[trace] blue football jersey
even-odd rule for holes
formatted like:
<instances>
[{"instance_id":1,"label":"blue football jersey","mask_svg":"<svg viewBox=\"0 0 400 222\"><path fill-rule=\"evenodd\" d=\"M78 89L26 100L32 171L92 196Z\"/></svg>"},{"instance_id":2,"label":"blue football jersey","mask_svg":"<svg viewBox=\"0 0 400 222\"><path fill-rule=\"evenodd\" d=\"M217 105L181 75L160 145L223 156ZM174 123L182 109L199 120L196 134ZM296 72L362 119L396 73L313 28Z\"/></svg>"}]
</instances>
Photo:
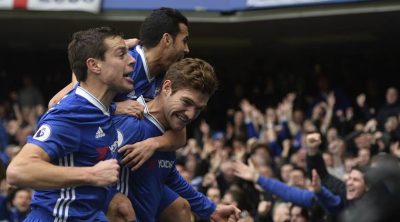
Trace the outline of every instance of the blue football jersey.
<instances>
[{"instance_id":1,"label":"blue football jersey","mask_svg":"<svg viewBox=\"0 0 400 222\"><path fill-rule=\"evenodd\" d=\"M159 92L164 76L165 75L160 75L151 78L150 75L147 62L144 54L142 46L138 45L133 49L128 52L136 59L136 63L133 65L134 71L130 75L134 82L134 90L127 94L119 94L115 100L118 101L129 99L133 99L136 100L139 96L143 96L146 101L152 100Z\"/></svg>"},{"instance_id":2,"label":"blue football jersey","mask_svg":"<svg viewBox=\"0 0 400 222\"><path fill-rule=\"evenodd\" d=\"M60 166L73 166L78 167L93 166L100 161L110 158L114 155L118 144L117 135L117 131L112 122L109 110L96 98L78 85L78 86L45 114L40 120L38 124L39 128L33 136L28 138L28 143L36 144L44 150L49 156L52 164ZM108 221L101 210L107 194L108 187L81 186L59 189L35 190L31 205L32 211L28 217L27 221L32 221L37 218L41 218L45 221L49 220L58 221Z\"/></svg>"},{"instance_id":3,"label":"blue football jersey","mask_svg":"<svg viewBox=\"0 0 400 222\"><path fill-rule=\"evenodd\" d=\"M202 218L208 218L215 209L216 206L204 195L194 190L181 176L175 167L176 161L175 152L162 152L156 151L137 171L132 171L128 168L121 166L120 178L117 185L117 190L128 196L132 203L136 213L137 218L139 222L153 222L161 212L157 212L163 207L168 207L160 204L163 197L170 195L166 192L176 192L174 196L179 195L188 200L194 212ZM137 101L144 105L144 119L138 119L134 117L122 115L112 117L118 131L118 137L119 146L130 144L144 140L148 138L162 135L165 131L164 127L158 121L155 117L150 114L143 97L139 97ZM171 189L164 189L166 185Z\"/></svg>"},{"instance_id":4,"label":"blue football jersey","mask_svg":"<svg viewBox=\"0 0 400 222\"><path fill-rule=\"evenodd\" d=\"M143 221L150 222L154 221L161 198L163 194L164 186L165 182L169 175L175 167L175 152L155 152L152 157L147 160L138 170L132 171L125 167L121 167L120 179L117 186L117 190L128 196L132 203L136 213L138 221L145 222ZM149 112L142 96L137 100L145 106L144 119L140 120L134 117L122 115L114 116L113 120L119 133L121 143L120 146L133 143L144 140L148 138L162 135L165 131L162 125Z\"/></svg>"}]
</instances>

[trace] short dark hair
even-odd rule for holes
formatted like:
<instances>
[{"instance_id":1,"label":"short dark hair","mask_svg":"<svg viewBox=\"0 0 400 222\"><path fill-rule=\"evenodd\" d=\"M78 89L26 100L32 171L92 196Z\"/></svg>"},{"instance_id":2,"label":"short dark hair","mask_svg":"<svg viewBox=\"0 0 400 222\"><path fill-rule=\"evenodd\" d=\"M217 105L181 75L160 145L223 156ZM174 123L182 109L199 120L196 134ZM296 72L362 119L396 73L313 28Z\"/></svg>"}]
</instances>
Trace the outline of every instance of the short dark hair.
<instances>
[{"instance_id":1,"label":"short dark hair","mask_svg":"<svg viewBox=\"0 0 400 222\"><path fill-rule=\"evenodd\" d=\"M31 189L27 188L18 187L16 188L11 190L7 198L8 201L11 206L13 206L12 202L13 202L18 192L23 191L27 191L25 192L31 193Z\"/></svg>"},{"instance_id":2,"label":"short dark hair","mask_svg":"<svg viewBox=\"0 0 400 222\"><path fill-rule=\"evenodd\" d=\"M293 168L291 172L296 171L300 171L303 175L305 178L307 175L305 169L304 169L300 167L295 165L294 167L293 165Z\"/></svg>"},{"instance_id":3,"label":"short dark hair","mask_svg":"<svg viewBox=\"0 0 400 222\"><path fill-rule=\"evenodd\" d=\"M75 74L78 81L85 81L87 77L87 71L86 60L89 58L95 58L99 59L104 60L107 47L104 43L104 39L111 37L123 37L122 33L118 33L115 29L108 27L98 27L76 32L73 34L72 39L68 46L68 57L71 69Z\"/></svg>"},{"instance_id":4,"label":"short dark hair","mask_svg":"<svg viewBox=\"0 0 400 222\"><path fill-rule=\"evenodd\" d=\"M362 174L364 179L366 173L368 169L368 167L366 166L356 165L351 168L351 171L354 170L355 170L361 173Z\"/></svg>"},{"instance_id":5,"label":"short dark hair","mask_svg":"<svg viewBox=\"0 0 400 222\"><path fill-rule=\"evenodd\" d=\"M181 89L192 89L197 90L204 94L211 95L215 92L218 86L218 81L215 73L213 68L210 64L203 60L195 58L185 58L171 65L167 71L164 80L170 80L171 82L172 94Z\"/></svg>"},{"instance_id":6,"label":"short dark hair","mask_svg":"<svg viewBox=\"0 0 400 222\"><path fill-rule=\"evenodd\" d=\"M182 23L188 26L188 21L186 17L181 14L178 10L170 8L163 7L153 11L145 20L142 24L140 30L139 36L140 40L140 44L147 48L152 48L156 46L160 41L164 33L168 33L175 38L180 31L179 24Z\"/></svg>"}]
</instances>

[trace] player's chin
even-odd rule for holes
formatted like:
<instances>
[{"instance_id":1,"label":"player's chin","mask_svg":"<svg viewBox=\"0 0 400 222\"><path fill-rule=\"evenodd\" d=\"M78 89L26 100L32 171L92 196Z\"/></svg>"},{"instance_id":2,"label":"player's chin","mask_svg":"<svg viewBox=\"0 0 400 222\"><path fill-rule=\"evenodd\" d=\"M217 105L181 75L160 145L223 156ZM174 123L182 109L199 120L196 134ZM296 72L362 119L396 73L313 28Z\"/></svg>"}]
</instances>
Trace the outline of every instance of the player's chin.
<instances>
[{"instance_id":1,"label":"player's chin","mask_svg":"<svg viewBox=\"0 0 400 222\"><path fill-rule=\"evenodd\" d=\"M121 85L119 91L124 93L129 92L131 92L133 89L133 84L129 83L125 83Z\"/></svg>"},{"instance_id":2,"label":"player's chin","mask_svg":"<svg viewBox=\"0 0 400 222\"><path fill-rule=\"evenodd\" d=\"M175 131L179 131L186 127L187 124L186 124L183 122L179 120L175 120L173 124L171 124L171 129Z\"/></svg>"}]
</instances>

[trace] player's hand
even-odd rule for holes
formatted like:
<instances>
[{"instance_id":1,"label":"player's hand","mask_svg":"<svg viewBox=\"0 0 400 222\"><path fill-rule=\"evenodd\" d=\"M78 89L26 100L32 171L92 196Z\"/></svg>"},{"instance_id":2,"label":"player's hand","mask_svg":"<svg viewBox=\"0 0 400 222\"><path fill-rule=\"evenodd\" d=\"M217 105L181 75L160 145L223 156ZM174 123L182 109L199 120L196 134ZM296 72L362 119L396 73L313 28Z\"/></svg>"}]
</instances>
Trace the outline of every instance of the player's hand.
<instances>
[{"instance_id":1,"label":"player's hand","mask_svg":"<svg viewBox=\"0 0 400 222\"><path fill-rule=\"evenodd\" d=\"M128 99L127 100L120 102L116 102L116 107L115 114L121 114L130 115L141 119L142 117L143 119L144 108L145 107L138 102L134 100Z\"/></svg>"},{"instance_id":2,"label":"player's hand","mask_svg":"<svg viewBox=\"0 0 400 222\"><path fill-rule=\"evenodd\" d=\"M214 222L234 222L239 220L240 216L241 215L239 215L241 211L239 209L232 205L218 205L216 209L211 216L211 221Z\"/></svg>"},{"instance_id":3,"label":"player's hand","mask_svg":"<svg viewBox=\"0 0 400 222\"><path fill-rule=\"evenodd\" d=\"M317 153L318 149L318 147L321 143L321 137L319 133L311 133L306 135L306 144L309 156L310 155L315 155Z\"/></svg>"},{"instance_id":4,"label":"player's hand","mask_svg":"<svg viewBox=\"0 0 400 222\"><path fill-rule=\"evenodd\" d=\"M94 166L90 168L89 178L90 182L91 185L98 186L106 186L114 184L117 182L119 173L119 165L116 159L108 159L110 160L101 161Z\"/></svg>"},{"instance_id":5,"label":"player's hand","mask_svg":"<svg viewBox=\"0 0 400 222\"><path fill-rule=\"evenodd\" d=\"M140 40L136 38L130 38L132 39L127 39L123 40L125 41L125 43L129 49L133 48L137 45L139 44Z\"/></svg>"},{"instance_id":6,"label":"player's hand","mask_svg":"<svg viewBox=\"0 0 400 222\"><path fill-rule=\"evenodd\" d=\"M131 168L132 171L136 170L142 166L154 153L157 147L157 142L155 142L153 138L148 138L148 139L132 144L128 144L122 147L117 151L120 153L124 153L122 161L121 161L126 167Z\"/></svg>"}]
</instances>

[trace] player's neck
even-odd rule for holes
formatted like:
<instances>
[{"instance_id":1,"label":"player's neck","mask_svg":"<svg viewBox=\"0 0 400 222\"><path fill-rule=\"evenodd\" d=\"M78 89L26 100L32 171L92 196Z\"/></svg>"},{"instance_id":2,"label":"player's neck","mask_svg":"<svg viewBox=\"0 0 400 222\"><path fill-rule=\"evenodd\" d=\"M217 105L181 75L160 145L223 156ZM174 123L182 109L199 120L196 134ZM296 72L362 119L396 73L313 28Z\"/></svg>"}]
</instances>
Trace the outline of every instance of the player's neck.
<instances>
[{"instance_id":1,"label":"player's neck","mask_svg":"<svg viewBox=\"0 0 400 222\"><path fill-rule=\"evenodd\" d=\"M99 82L91 81L87 80L89 81L81 82L80 81L80 86L96 98L107 108L110 106L112 100L116 94L116 93L110 90L110 89Z\"/></svg>"},{"instance_id":2,"label":"player's neck","mask_svg":"<svg viewBox=\"0 0 400 222\"><path fill-rule=\"evenodd\" d=\"M160 74L161 73L165 72L164 66L162 64L162 58L160 50L158 47L150 48L150 49L143 47L143 50L146 61L148 66L149 72L150 77L152 78Z\"/></svg>"},{"instance_id":3,"label":"player's neck","mask_svg":"<svg viewBox=\"0 0 400 222\"><path fill-rule=\"evenodd\" d=\"M159 96L155 97L151 102L150 100L147 104L148 109L150 114L154 117L162 124L165 129L169 129L169 125L165 117L162 109L162 105L159 99L158 100Z\"/></svg>"}]
</instances>

